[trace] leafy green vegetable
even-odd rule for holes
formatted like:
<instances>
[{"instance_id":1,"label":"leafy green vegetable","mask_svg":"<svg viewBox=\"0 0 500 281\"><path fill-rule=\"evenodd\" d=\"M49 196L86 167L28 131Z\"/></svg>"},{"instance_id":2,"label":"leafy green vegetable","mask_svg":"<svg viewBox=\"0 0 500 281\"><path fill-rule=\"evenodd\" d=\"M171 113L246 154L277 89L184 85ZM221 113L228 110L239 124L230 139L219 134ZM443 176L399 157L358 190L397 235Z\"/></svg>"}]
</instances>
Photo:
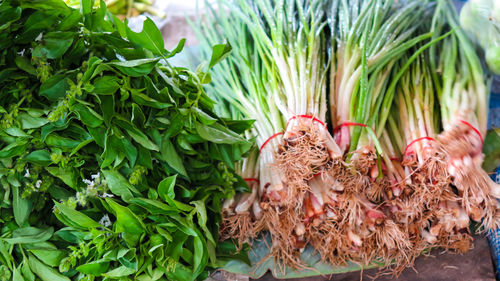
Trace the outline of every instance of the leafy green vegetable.
<instances>
[{"instance_id":1,"label":"leafy green vegetable","mask_svg":"<svg viewBox=\"0 0 500 281\"><path fill-rule=\"evenodd\" d=\"M40 1L22 0L0 1L0 194L1 201L0 266L4 278L16 280L202 280L208 276L208 270L217 265L218 230L222 199L233 197L236 187L241 187L233 167L253 145L240 136L252 125L252 121L236 121L219 118L214 111L214 103L205 93L200 81L208 82L207 74L197 73L164 62L182 50L184 40L172 51L165 50L161 34L151 20L146 21L142 32L136 33L107 11L104 2L83 0L77 9L70 8L61 0ZM222 48L211 64L220 61L229 50Z\"/></svg>"},{"instance_id":2,"label":"leafy green vegetable","mask_svg":"<svg viewBox=\"0 0 500 281\"><path fill-rule=\"evenodd\" d=\"M483 163L483 168L488 172L493 172L500 164L500 129L496 128L498 129L493 129L488 132L484 141L483 152L485 156Z\"/></svg>"}]
</instances>

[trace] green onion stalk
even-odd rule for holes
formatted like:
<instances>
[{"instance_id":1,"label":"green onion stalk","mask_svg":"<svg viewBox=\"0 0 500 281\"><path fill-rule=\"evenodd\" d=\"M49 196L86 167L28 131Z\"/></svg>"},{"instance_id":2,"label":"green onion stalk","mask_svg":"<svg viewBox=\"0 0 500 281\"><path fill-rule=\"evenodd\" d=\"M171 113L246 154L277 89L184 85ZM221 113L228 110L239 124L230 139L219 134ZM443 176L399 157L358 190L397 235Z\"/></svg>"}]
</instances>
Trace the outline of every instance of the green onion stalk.
<instances>
[{"instance_id":1,"label":"green onion stalk","mask_svg":"<svg viewBox=\"0 0 500 281\"><path fill-rule=\"evenodd\" d=\"M487 114L489 95L489 79L485 80L482 66L472 43L458 24L458 17L449 1L442 0L438 2L441 13L436 15L435 22L436 29L442 25L437 22L445 17L454 35L443 42L439 66L443 73L439 78L443 89L438 94L442 119L443 132L437 137L442 149L447 156L448 172L451 177L461 199L461 204L471 218L476 221L482 221L482 225L488 229L497 228L500 224L500 211L497 200L500 196L500 185L494 183L488 175L481 167L483 159L482 148L483 137L486 133L487 125Z\"/></svg>"},{"instance_id":2,"label":"green onion stalk","mask_svg":"<svg viewBox=\"0 0 500 281\"><path fill-rule=\"evenodd\" d=\"M250 224L254 226L256 221L262 219L262 211L259 203L269 182L272 186L282 184L281 176L278 170L271 166L274 161L274 153L278 148L280 137L270 138L277 132L283 131L285 122L275 104L271 102L275 87L272 83L270 69L265 65L260 56L260 50L255 47L246 23L235 13L225 12L238 8L222 1L207 6L208 11L202 16L197 16L197 22L191 24L200 43L201 57L209 59L213 53L231 51L227 58L212 66L211 83L207 85L207 94L217 101L219 114L227 117L231 116L240 119L255 119L253 129L245 135L249 139L255 139L260 151L256 151L257 155L251 154L239 167L241 176L259 180L247 182L252 192L226 201L224 205L224 224L222 228L222 238L235 238L240 242L247 241L253 232L248 228ZM250 219L245 214L246 208L235 210L240 202L247 208L252 199ZM209 46L219 44L212 50Z\"/></svg>"},{"instance_id":3,"label":"green onion stalk","mask_svg":"<svg viewBox=\"0 0 500 281\"><path fill-rule=\"evenodd\" d=\"M333 227L321 233L331 240L338 241L334 248L322 246L323 240L315 246L326 257L329 251L341 249L348 259L366 264L375 256L388 260L406 258L399 253L406 253L409 246L402 231L390 217L379 205L383 200L386 187L398 183L403 179L401 173L395 167L380 141L385 130L385 124L391 108L396 83L407 65L401 63L404 67L395 69L395 66L412 47L425 40L429 41L433 34L422 28L422 22L426 19L430 20L432 15L427 13L428 1L363 1L334 1L329 8L328 20L331 34L330 43L330 103L331 117L336 133L335 138L347 160L349 173L343 166L334 173L334 180L342 185L323 197L326 203L324 207L327 219L326 224ZM332 228L341 229L340 233L332 232ZM384 176L382 172L384 165L387 172ZM340 185L328 183L328 187Z\"/></svg>"},{"instance_id":4,"label":"green onion stalk","mask_svg":"<svg viewBox=\"0 0 500 281\"><path fill-rule=\"evenodd\" d=\"M251 34L262 53L262 59L269 68L269 72L273 74L272 80L277 90L269 102L276 104L286 123L282 145L278 151L276 164L285 172L289 191L287 197L280 194L271 196L280 201L298 198L300 203L301 196L293 196L308 188L304 183L304 179L309 178L321 171L323 166L333 159L340 157L340 150L326 128L326 82L327 74L324 29L326 23L324 19L324 6L323 1L269 1L250 2L240 1L242 16L247 23ZM271 192L280 193L280 190L274 190L270 187Z\"/></svg>"},{"instance_id":5,"label":"green onion stalk","mask_svg":"<svg viewBox=\"0 0 500 281\"><path fill-rule=\"evenodd\" d=\"M390 128L393 138L399 140L399 146L402 163L404 167L404 177L406 185L411 186L413 184L426 184L430 187L435 187L439 185L437 180L444 172L437 168L443 166L435 162L435 137L440 133L439 120L439 112L435 98L435 89L431 72L428 61L428 54L424 53L419 57L407 71L400 81L395 100L395 104L398 109L387 124ZM423 172L433 178L432 182L423 182L427 178L415 178L415 173L422 177ZM401 190L393 189L395 197L400 196ZM411 189L404 191L409 193ZM421 189L427 191L428 188Z\"/></svg>"},{"instance_id":6,"label":"green onion stalk","mask_svg":"<svg viewBox=\"0 0 500 281\"><path fill-rule=\"evenodd\" d=\"M432 71L429 52L425 52L420 55L405 72L399 81L396 88L394 108L386 126L388 140L383 142L389 146L394 142L399 151L398 155L402 161L405 181L399 185L400 189L397 194L388 194L385 204L390 210L393 218L409 236L412 246L412 253L417 255L427 248L439 245L446 241L446 247L461 251L467 251L470 247L471 237L468 230L470 220L465 211L457 202L459 198L455 195L448 176L446 164L443 154L439 152L436 138L441 131L440 124L439 105L437 101L437 88L432 75L436 70Z\"/></svg>"},{"instance_id":7,"label":"green onion stalk","mask_svg":"<svg viewBox=\"0 0 500 281\"><path fill-rule=\"evenodd\" d=\"M415 36L415 32L425 14L425 5L415 0L404 5L399 4L395 1L339 1L338 6L333 4L330 15L331 30L335 33L331 35L331 55L332 59L330 77L330 98L331 116L333 124L338 126L348 122L357 122L361 124L384 127L376 123L379 110L384 100L384 92L388 81L387 77L395 61L407 50L418 42L430 37L429 33ZM342 126L336 137L343 151L353 151L359 147L358 142L365 137L361 135L361 126ZM392 100L388 97L384 102L390 104ZM369 133L369 127L362 130Z\"/></svg>"}]
</instances>

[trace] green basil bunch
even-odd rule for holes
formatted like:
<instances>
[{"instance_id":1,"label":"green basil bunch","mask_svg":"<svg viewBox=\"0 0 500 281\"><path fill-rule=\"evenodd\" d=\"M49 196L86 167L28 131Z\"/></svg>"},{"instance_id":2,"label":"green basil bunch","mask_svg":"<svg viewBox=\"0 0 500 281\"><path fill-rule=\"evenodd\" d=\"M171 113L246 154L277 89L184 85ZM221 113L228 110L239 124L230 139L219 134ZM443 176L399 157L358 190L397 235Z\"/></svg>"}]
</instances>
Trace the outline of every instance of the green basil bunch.
<instances>
[{"instance_id":1,"label":"green basil bunch","mask_svg":"<svg viewBox=\"0 0 500 281\"><path fill-rule=\"evenodd\" d=\"M172 51L165 50L161 33L150 19L146 21L142 32L137 33L106 10L104 2L96 10L91 0L82 1L80 9L69 8L60 0L4 0L0 4L0 280L195 280L207 277L207 270L218 265L217 256L225 256L231 247L217 243L222 200L248 188L243 179L233 172L234 163L240 160L253 146L240 135L252 125L252 121L236 121L219 118L214 112L214 102L205 95L202 84L210 81L210 75L200 70L195 73L185 68L170 65L168 59L183 49L184 40ZM226 53L214 52L210 66L224 57Z\"/></svg>"}]
</instances>

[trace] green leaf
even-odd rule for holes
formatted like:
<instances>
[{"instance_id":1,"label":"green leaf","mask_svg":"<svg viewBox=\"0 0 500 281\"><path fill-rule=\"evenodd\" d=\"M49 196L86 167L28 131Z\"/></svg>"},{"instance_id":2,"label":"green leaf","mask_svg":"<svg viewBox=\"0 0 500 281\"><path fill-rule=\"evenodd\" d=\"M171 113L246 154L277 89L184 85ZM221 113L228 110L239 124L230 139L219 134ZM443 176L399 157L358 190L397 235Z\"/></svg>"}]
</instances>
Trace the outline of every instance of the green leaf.
<instances>
[{"instance_id":1,"label":"green leaf","mask_svg":"<svg viewBox=\"0 0 500 281\"><path fill-rule=\"evenodd\" d=\"M60 179L66 184L71 187L71 188L76 189L78 181L78 175L76 171L72 168L68 167L64 168L58 167L46 167L45 169L52 175Z\"/></svg>"},{"instance_id":2,"label":"green leaf","mask_svg":"<svg viewBox=\"0 0 500 281\"><path fill-rule=\"evenodd\" d=\"M200 108L192 107L193 111L197 114L198 119L202 124L207 125L211 125L218 121L217 120L217 119L209 115L201 109Z\"/></svg>"},{"instance_id":3,"label":"green leaf","mask_svg":"<svg viewBox=\"0 0 500 281\"><path fill-rule=\"evenodd\" d=\"M103 274L101 275L112 279L116 279L118 278L127 276L135 273L137 270L132 269L122 265L122 266L119 267L107 272Z\"/></svg>"},{"instance_id":4,"label":"green leaf","mask_svg":"<svg viewBox=\"0 0 500 281\"><path fill-rule=\"evenodd\" d=\"M188 176L182 161L170 139L166 138L165 137L162 141L161 148L160 153L161 151L162 160L166 161L167 164L173 169L180 174L188 178L190 176Z\"/></svg>"},{"instance_id":5,"label":"green leaf","mask_svg":"<svg viewBox=\"0 0 500 281\"><path fill-rule=\"evenodd\" d=\"M112 119L115 115L115 108L114 97L109 95L100 95L99 97L101 101L101 102L100 106L102 111L104 120L107 125L109 125Z\"/></svg>"},{"instance_id":6,"label":"green leaf","mask_svg":"<svg viewBox=\"0 0 500 281\"><path fill-rule=\"evenodd\" d=\"M55 267L59 266L60 263L63 258L67 256L66 252L62 250L58 250L58 249L54 247L55 248L35 249L37 248L28 250L33 254L40 260L46 264L50 266Z\"/></svg>"},{"instance_id":7,"label":"green leaf","mask_svg":"<svg viewBox=\"0 0 500 281\"><path fill-rule=\"evenodd\" d=\"M11 127L4 129L5 133L9 134L10 136L19 137L28 137L31 135L26 134L24 131L19 128L15 127Z\"/></svg>"},{"instance_id":8,"label":"green leaf","mask_svg":"<svg viewBox=\"0 0 500 281\"><path fill-rule=\"evenodd\" d=\"M64 130L70 126L71 121L76 117L72 116L70 117L66 117L62 118L58 121L49 123L43 126L41 130L41 140L44 141L49 134L56 131L60 131Z\"/></svg>"},{"instance_id":9,"label":"green leaf","mask_svg":"<svg viewBox=\"0 0 500 281\"><path fill-rule=\"evenodd\" d=\"M55 32L50 32L44 35L42 39L42 43L33 49L33 57L41 57L51 59L56 59L61 57L69 48L73 42L75 34L74 32L67 32L53 31Z\"/></svg>"},{"instance_id":10,"label":"green leaf","mask_svg":"<svg viewBox=\"0 0 500 281\"><path fill-rule=\"evenodd\" d=\"M73 106L73 111L77 113L77 115L81 121L81 122L87 126L94 128L99 126L103 123L103 119L102 116L89 107L80 103L78 103Z\"/></svg>"},{"instance_id":11,"label":"green leaf","mask_svg":"<svg viewBox=\"0 0 500 281\"><path fill-rule=\"evenodd\" d=\"M35 281L35 276L31 270L29 266L29 262L28 262L27 258L24 258L21 267L21 272L26 281Z\"/></svg>"},{"instance_id":12,"label":"green leaf","mask_svg":"<svg viewBox=\"0 0 500 281\"><path fill-rule=\"evenodd\" d=\"M164 134L163 137L165 138L169 138L175 136L181 132L184 126L185 118L182 114L178 113L174 115L174 116L171 120L167 130Z\"/></svg>"},{"instance_id":13,"label":"green leaf","mask_svg":"<svg viewBox=\"0 0 500 281\"><path fill-rule=\"evenodd\" d=\"M32 129L41 127L49 122L49 120L45 118L41 117L34 117L26 113L20 113L17 118L17 119L21 121L22 127L22 129Z\"/></svg>"},{"instance_id":14,"label":"green leaf","mask_svg":"<svg viewBox=\"0 0 500 281\"><path fill-rule=\"evenodd\" d=\"M137 164L145 167L149 169L152 169L153 167L151 155L150 151L141 146L139 146L138 149L138 153Z\"/></svg>"},{"instance_id":15,"label":"green leaf","mask_svg":"<svg viewBox=\"0 0 500 281\"><path fill-rule=\"evenodd\" d=\"M206 227L207 221L207 212L206 207L204 201L200 200L189 202L195 206L197 212L198 224L204 232L207 238L208 242L209 240L215 247L216 243L212 235L210 230Z\"/></svg>"},{"instance_id":16,"label":"green leaf","mask_svg":"<svg viewBox=\"0 0 500 281\"><path fill-rule=\"evenodd\" d=\"M231 45L229 43L225 44L220 44L213 46L211 59L209 64L209 68L211 68L216 64L227 57L230 53L232 49Z\"/></svg>"},{"instance_id":17,"label":"green leaf","mask_svg":"<svg viewBox=\"0 0 500 281\"><path fill-rule=\"evenodd\" d=\"M101 67L102 65L103 60L100 59L94 56L93 56L89 58L87 64L89 65L88 66L84 73L81 81L85 83L86 82L87 82L93 77L98 74L98 71L96 71L100 65Z\"/></svg>"},{"instance_id":18,"label":"green leaf","mask_svg":"<svg viewBox=\"0 0 500 281\"><path fill-rule=\"evenodd\" d=\"M119 33L121 37L127 37L127 29L126 31L127 26L124 22L117 18L115 15L111 14L111 17L112 21L115 25L116 29Z\"/></svg>"},{"instance_id":19,"label":"green leaf","mask_svg":"<svg viewBox=\"0 0 500 281\"><path fill-rule=\"evenodd\" d=\"M165 55L167 52L164 47L164 42L163 37L160 31L151 19L147 18L144 22L142 31L139 33L134 32L129 28L126 29L127 36L131 43L146 49L150 51L154 54L160 56Z\"/></svg>"},{"instance_id":20,"label":"green leaf","mask_svg":"<svg viewBox=\"0 0 500 281\"><path fill-rule=\"evenodd\" d=\"M61 148L72 149L76 147L80 144L80 141L74 140L70 138L60 136L54 133L52 133L46 137L45 142L48 146L53 147L57 147Z\"/></svg>"},{"instance_id":21,"label":"green leaf","mask_svg":"<svg viewBox=\"0 0 500 281\"><path fill-rule=\"evenodd\" d=\"M138 276L137 277L137 281L151 281L162 280L162 281L165 279L160 279L164 274L161 268L154 268L150 274L150 272L142 274Z\"/></svg>"},{"instance_id":22,"label":"green leaf","mask_svg":"<svg viewBox=\"0 0 500 281\"><path fill-rule=\"evenodd\" d=\"M139 234L144 233L145 227L141 220L128 208L121 205L117 203L112 199L106 198L106 201L109 205L114 211L117 219L116 224L116 232L125 232L133 234Z\"/></svg>"},{"instance_id":23,"label":"green leaf","mask_svg":"<svg viewBox=\"0 0 500 281\"><path fill-rule=\"evenodd\" d=\"M75 269L78 271L84 274L99 276L108 271L109 265L109 261L101 260L97 260L79 266Z\"/></svg>"},{"instance_id":24,"label":"green leaf","mask_svg":"<svg viewBox=\"0 0 500 281\"><path fill-rule=\"evenodd\" d=\"M25 44L34 41L36 37L38 37L41 32L49 28L57 22L58 18L56 14L51 14L44 11L36 11L28 17L25 23L21 32L16 38L17 43Z\"/></svg>"},{"instance_id":25,"label":"green leaf","mask_svg":"<svg viewBox=\"0 0 500 281\"><path fill-rule=\"evenodd\" d=\"M18 269L14 267L13 270L12 281L25 281Z\"/></svg>"},{"instance_id":26,"label":"green leaf","mask_svg":"<svg viewBox=\"0 0 500 281\"><path fill-rule=\"evenodd\" d=\"M126 154L127 159L129 159L131 167L132 166L134 166L137 159L138 153L137 148L125 137L121 139L122 147L123 152Z\"/></svg>"},{"instance_id":27,"label":"green leaf","mask_svg":"<svg viewBox=\"0 0 500 281\"><path fill-rule=\"evenodd\" d=\"M81 212L78 211L69 207L64 204L54 201L54 203L58 210L63 214L76 225L82 228L95 228L102 227L100 224Z\"/></svg>"},{"instance_id":28,"label":"green leaf","mask_svg":"<svg viewBox=\"0 0 500 281\"><path fill-rule=\"evenodd\" d=\"M170 271L166 271L165 273L169 280L189 281L196 280L196 277L190 269L180 263L176 263L175 266L174 270Z\"/></svg>"},{"instance_id":29,"label":"green leaf","mask_svg":"<svg viewBox=\"0 0 500 281\"><path fill-rule=\"evenodd\" d=\"M23 70L32 75L36 76L36 70L28 59L29 58L27 58L23 56L18 56L15 58L15 62L18 67Z\"/></svg>"},{"instance_id":30,"label":"green leaf","mask_svg":"<svg viewBox=\"0 0 500 281\"><path fill-rule=\"evenodd\" d=\"M202 272L206 265L208 261L208 252L207 250L205 241L200 237L203 237L200 232L199 235L194 237L193 242L194 247L193 262L193 272L194 276L198 275Z\"/></svg>"},{"instance_id":31,"label":"green leaf","mask_svg":"<svg viewBox=\"0 0 500 281\"><path fill-rule=\"evenodd\" d=\"M137 77L149 74L156 65L160 59L154 58L144 58L146 59L141 59L125 61L111 62L107 63L107 65L113 66L124 74L133 77Z\"/></svg>"},{"instance_id":32,"label":"green leaf","mask_svg":"<svg viewBox=\"0 0 500 281\"><path fill-rule=\"evenodd\" d=\"M101 164L101 168L105 168L112 164L118 157L121 144L120 140L114 135L105 134L105 142L104 151L102 155L100 156L104 159L103 160Z\"/></svg>"},{"instance_id":33,"label":"green leaf","mask_svg":"<svg viewBox=\"0 0 500 281\"><path fill-rule=\"evenodd\" d=\"M119 78L114 76L105 76L97 78L96 78L94 82L94 93L105 95L113 95L120 87L119 82Z\"/></svg>"},{"instance_id":34,"label":"green leaf","mask_svg":"<svg viewBox=\"0 0 500 281\"><path fill-rule=\"evenodd\" d=\"M94 2L94 0L81 0L80 3L81 11L82 15L87 15L91 13Z\"/></svg>"},{"instance_id":35,"label":"green leaf","mask_svg":"<svg viewBox=\"0 0 500 281\"><path fill-rule=\"evenodd\" d=\"M98 145L101 147L104 147L105 145L105 130L104 126L100 126L96 128L88 128L88 130L93 139L96 143Z\"/></svg>"},{"instance_id":36,"label":"green leaf","mask_svg":"<svg viewBox=\"0 0 500 281\"><path fill-rule=\"evenodd\" d=\"M40 86L39 95L43 96L52 101L54 101L66 96L66 92L70 89L70 86L66 79L66 76L62 74L58 74L51 77Z\"/></svg>"},{"instance_id":37,"label":"green leaf","mask_svg":"<svg viewBox=\"0 0 500 281\"><path fill-rule=\"evenodd\" d=\"M37 150L32 152L24 158L25 161L42 166L48 166L52 161L50 155L50 153L46 150Z\"/></svg>"},{"instance_id":38,"label":"green leaf","mask_svg":"<svg viewBox=\"0 0 500 281\"><path fill-rule=\"evenodd\" d=\"M140 144L145 148L155 151L159 151L159 150L158 146L151 141L147 136L132 123L130 121L121 119L122 118L115 118L115 123L126 131L130 136L135 141Z\"/></svg>"},{"instance_id":39,"label":"green leaf","mask_svg":"<svg viewBox=\"0 0 500 281\"><path fill-rule=\"evenodd\" d=\"M4 241L10 244L18 244L37 243L46 241L52 237L53 233L53 228L51 227L45 229L41 229L33 227L25 227L23 228L19 228L13 231L12 238L3 238Z\"/></svg>"},{"instance_id":40,"label":"green leaf","mask_svg":"<svg viewBox=\"0 0 500 281\"><path fill-rule=\"evenodd\" d=\"M140 193L117 171L113 170L101 170L105 178L109 188L112 193L116 195L121 197L126 202L133 197L131 190L132 191L138 194Z\"/></svg>"},{"instance_id":41,"label":"green leaf","mask_svg":"<svg viewBox=\"0 0 500 281\"><path fill-rule=\"evenodd\" d=\"M29 266L32 271L43 281L69 281L71 280L67 277L61 274L56 270L46 265L40 261L34 256L30 253L28 258L29 262Z\"/></svg>"},{"instance_id":42,"label":"green leaf","mask_svg":"<svg viewBox=\"0 0 500 281\"><path fill-rule=\"evenodd\" d=\"M27 220L31 211L31 205L29 200L21 197L19 193L19 188L16 186L12 186L13 199L12 204L14 216L16 222L19 226L23 226L24 224Z\"/></svg>"},{"instance_id":43,"label":"green leaf","mask_svg":"<svg viewBox=\"0 0 500 281\"><path fill-rule=\"evenodd\" d=\"M187 39L183 38L181 39L180 39L176 47L169 53L167 57L172 57L178 53L181 52L184 47L186 40Z\"/></svg>"},{"instance_id":44,"label":"green leaf","mask_svg":"<svg viewBox=\"0 0 500 281\"><path fill-rule=\"evenodd\" d=\"M173 213L178 213L178 208L169 206L158 201L144 198L134 198L129 201L131 204L135 204L141 207L142 207L150 213L153 214L163 214L167 215Z\"/></svg>"},{"instance_id":45,"label":"green leaf","mask_svg":"<svg viewBox=\"0 0 500 281\"><path fill-rule=\"evenodd\" d=\"M159 109L164 109L172 106L172 104L163 102L160 102L146 95L136 91L135 91L133 92L132 93L132 99L138 104L147 106Z\"/></svg>"},{"instance_id":46,"label":"green leaf","mask_svg":"<svg viewBox=\"0 0 500 281\"><path fill-rule=\"evenodd\" d=\"M2 31L8 28L12 22L14 22L18 20L21 16L21 11L22 13L21 7L13 7L7 4L2 7L0 7L0 31Z\"/></svg>"},{"instance_id":47,"label":"green leaf","mask_svg":"<svg viewBox=\"0 0 500 281\"><path fill-rule=\"evenodd\" d=\"M134 124L140 128L143 128L145 124L146 120L146 119L143 112L142 111L140 106L134 103L132 103L132 115L131 120Z\"/></svg>"},{"instance_id":48,"label":"green leaf","mask_svg":"<svg viewBox=\"0 0 500 281\"><path fill-rule=\"evenodd\" d=\"M196 130L199 135L204 139L215 143L222 144L236 144L240 143L241 144L249 142L244 138L233 132L228 129L220 124L217 123L209 126L198 122L196 122Z\"/></svg>"},{"instance_id":49,"label":"green leaf","mask_svg":"<svg viewBox=\"0 0 500 281\"><path fill-rule=\"evenodd\" d=\"M76 147L74 147L69 156L72 156L76 153L82 148L88 144L92 143L94 141L93 139L89 139L79 143Z\"/></svg>"},{"instance_id":50,"label":"green leaf","mask_svg":"<svg viewBox=\"0 0 500 281\"><path fill-rule=\"evenodd\" d=\"M493 129L488 132L484 141L483 149L483 153L485 157L482 165L486 172L493 172L500 164L500 129Z\"/></svg>"},{"instance_id":51,"label":"green leaf","mask_svg":"<svg viewBox=\"0 0 500 281\"><path fill-rule=\"evenodd\" d=\"M176 181L177 176L175 175L166 178L159 183L158 188L158 195L166 202L170 205L173 206L182 211L190 212L193 208L193 207L183 203L176 200L175 199L175 191L174 189Z\"/></svg>"},{"instance_id":52,"label":"green leaf","mask_svg":"<svg viewBox=\"0 0 500 281\"><path fill-rule=\"evenodd\" d=\"M80 11L76 10L74 10L66 14L63 15L65 15L64 19L61 20L57 26L57 29L61 31L67 31L72 29L80 23L81 17ZM59 17L55 17L56 20L59 20ZM48 27L50 26L52 25L48 25Z\"/></svg>"},{"instance_id":53,"label":"green leaf","mask_svg":"<svg viewBox=\"0 0 500 281\"><path fill-rule=\"evenodd\" d=\"M18 140L17 141L10 144L6 146L0 150L0 158L9 158L20 155L24 153L26 148L26 141L22 141Z\"/></svg>"}]
</instances>

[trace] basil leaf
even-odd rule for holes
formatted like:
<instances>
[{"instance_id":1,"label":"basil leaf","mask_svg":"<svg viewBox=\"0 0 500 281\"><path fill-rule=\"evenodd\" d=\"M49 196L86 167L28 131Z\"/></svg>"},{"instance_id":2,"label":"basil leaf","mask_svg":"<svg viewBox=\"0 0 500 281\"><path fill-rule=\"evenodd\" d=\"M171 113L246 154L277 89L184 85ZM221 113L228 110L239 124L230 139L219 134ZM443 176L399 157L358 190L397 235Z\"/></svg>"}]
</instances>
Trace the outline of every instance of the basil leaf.
<instances>
[{"instance_id":1,"label":"basil leaf","mask_svg":"<svg viewBox=\"0 0 500 281\"><path fill-rule=\"evenodd\" d=\"M149 58L145 59L140 59L127 61L111 62L107 63L107 65L113 66L124 74L134 77L137 77L149 74L156 65L159 59L153 58Z\"/></svg>"},{"instance_id":2,"label":"basil leaf","mask_svg":"<svg viewBox=\"0 0 500 281\"><path fill-rule=\"evenodd\" d=\"M67 277L59 273L54 269L46 265L40 261L34 256L30 253L28 257L29 265L30 269L43 281L69 281L71 280Z\"/></svg>"},{"instance_id":3,"label":"basil leaf","mask_svg":"<svg viewBox=\"0 0 500 281\"><path fill-rule=\"evenodd\" d=\"M33 227L25 227L23 228L19 228L13 231L12 238L3 238L4 241L10 244L26 244L37 243L46 241L52 237L53 233L53 228L51 227L45 229L41 229Z\"/></svg>"},{"instance_id":4,"label":"basil leaf","mask_svg":"<svg viewBox=\"0 0 500 281\"><path fill-rule=\"evenodd\" d=\"M188 176L185 168L183 164L182 160L178 154L174 146L171 142L170 139L166 138L168 139L163 139L160 152L161 152L161 154L162 160L166 161L167 164L173 169L180 174L187 178L188 178Z\"/></svg>"},{"instance_id":5,"label":"basil leaf","mask_svg":"<svg viewBox=\"0 0 500 281\"><path fill-rule=\"evenodd\" d=\"M78 211L56 201L54 201L54 203L58 210L63 214L77 226L83 228L93 228L102 227L101 225L86 215Z\"/></svg>"},{"instance_id":6,"label":"basil leaf","mask_svg":"<svg viewBox=\"0 0 500 281\"><path fill-rule=\"evenodd\" d=\"M219 124L207 125L200 123L196 122L196 130L199 135L204 139L215 143L222 144L229 144L246 143L249 142L242 137Z\"/></svg>"},{"instance_id":7,"label":"basil leaf","mask_svg":"<svg viewBox=\"0 0 500 281\"><path fill-rule=\"evenodd\" d=\"M140 234L144 232L145 226L137 216L128 208L121 205L117 203L112 199L106 198L106 201L113 210L117 218L116 225L116 232L126 232L132 234Z\"/></svg>"},{"instance_id":8,"label":"basil leaf","mask_svg":"<svg viewBox=\"0 0 500 281\"><path fill-rule=\"evenodd\" d=\"M12 187L13 199L12 203L13 205L13 209L14 217L16 222L19 226L23 226L27 220L31 211L31 202L28 200L20 196L19 189L16 185Z\"/></svg>"},{"instance_id":9,"label":"basil leaf","mask_svg":"<svg viewBox=\"0 0 500 281\"><path fill-rule=\"evenodd\" d=\"M126 28L127 37L133 44L151 51L153 54L161 56L168 52L164 49L164 42L163 37L160 31L151 19L147 18L144 22L142 31L139 33L133 32L130 28Z\"/></svg>"},{"instance_id":10,"label":"basil leaf","mask_svg":"<svg viewBox=\"0 0 500 281\"><path fill-rule=\"evenodd\" d=\"M74 37L76 33L70 32L49 32L43 36L42 43L36 47L33 51L33 57L41 57L51 59L56 59L61 57L69 48L73 42Z\"/></svg>"}]
</instances>

